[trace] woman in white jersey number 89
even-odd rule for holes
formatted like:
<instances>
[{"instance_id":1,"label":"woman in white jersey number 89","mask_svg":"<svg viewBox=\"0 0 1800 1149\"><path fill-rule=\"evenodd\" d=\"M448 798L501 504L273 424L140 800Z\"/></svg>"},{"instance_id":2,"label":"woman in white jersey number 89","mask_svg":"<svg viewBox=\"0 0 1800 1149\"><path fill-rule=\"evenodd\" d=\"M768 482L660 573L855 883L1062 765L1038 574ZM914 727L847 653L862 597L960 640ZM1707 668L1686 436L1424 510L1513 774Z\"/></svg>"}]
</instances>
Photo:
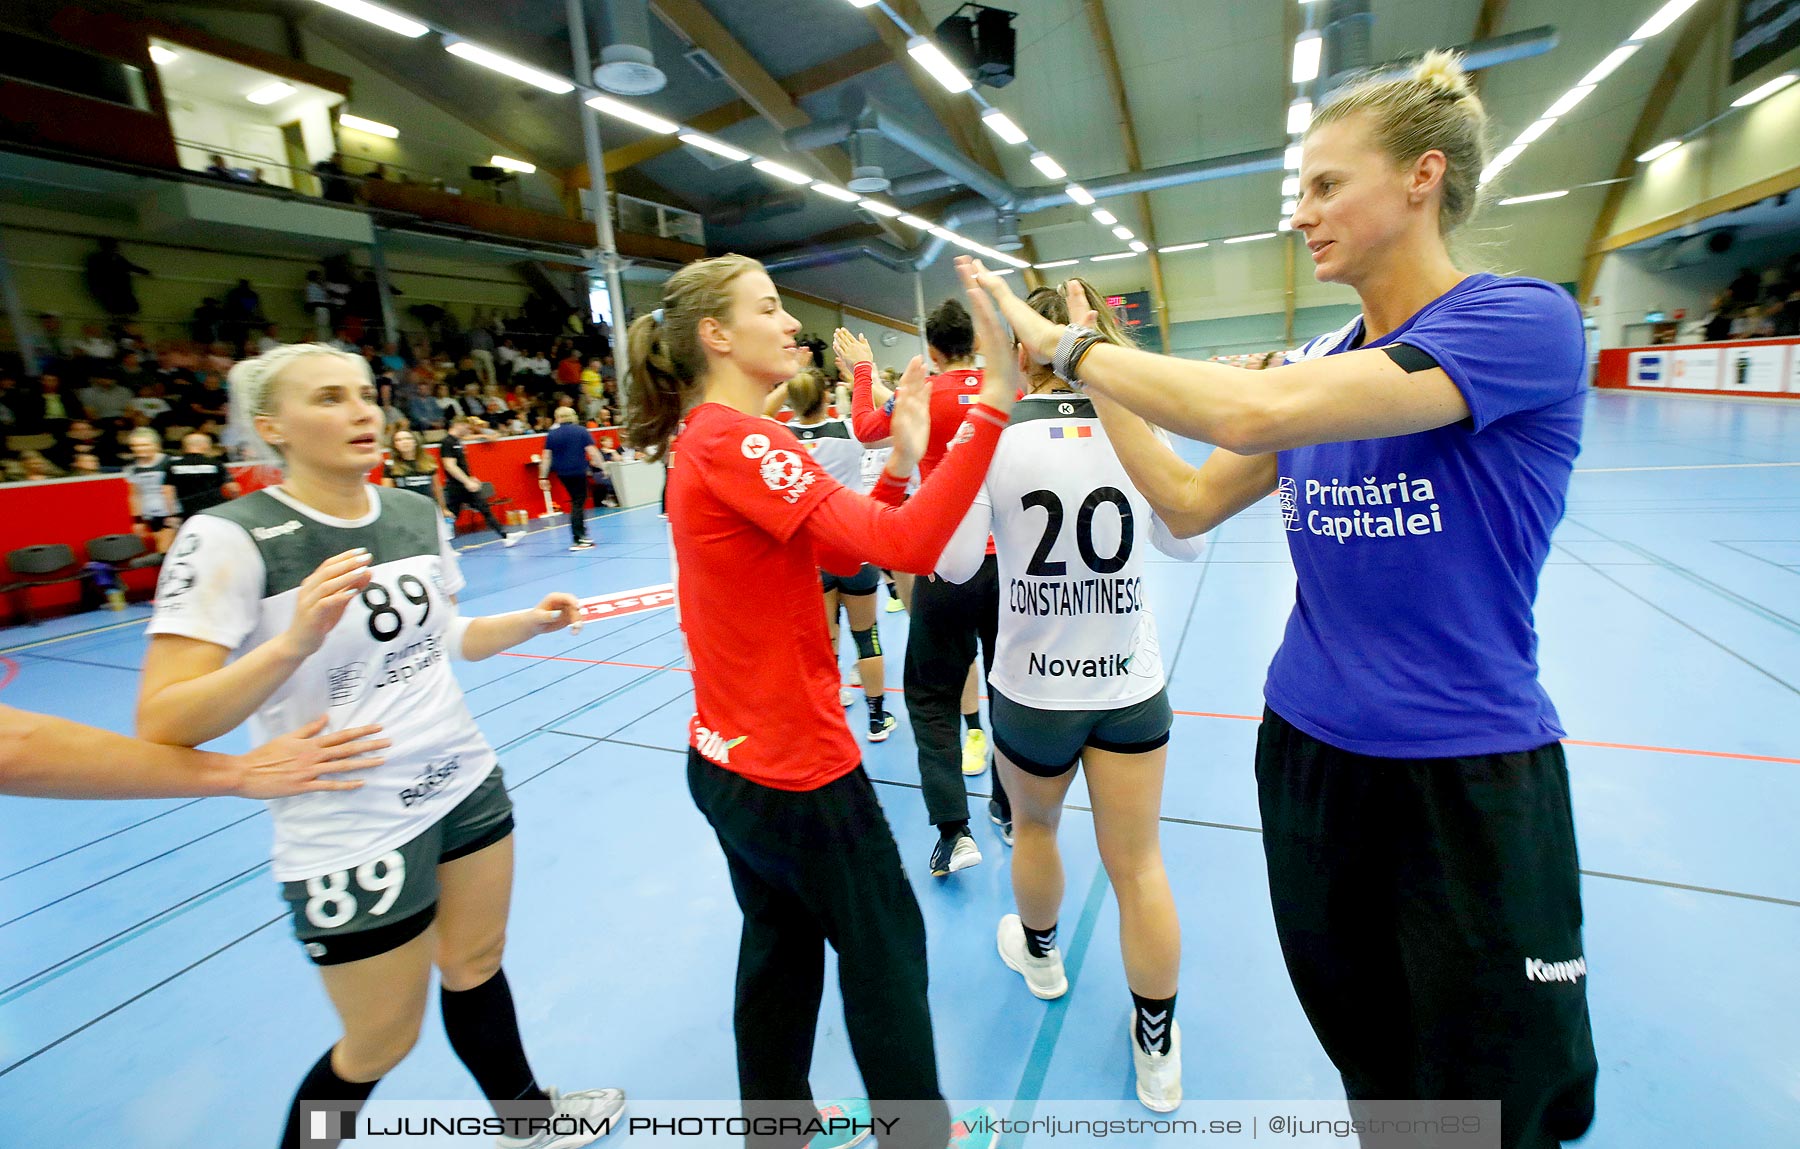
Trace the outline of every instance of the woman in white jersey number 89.
<instances>
[{"instance_id":1,"label":"woman in white jersey number 89","mask_svg":"<svg viewBox=\"0 0 1800 1149\"><path fill-rule=\"evenodd\" d=\"M538 1087L522 1049L510 990L500 965L512 876L511 807L494 753L474 723L448 664L457 657L477 660L577 621L575 597L552 593L530 610L476 618L457 617L455 596L464 583L431 498L367 482L381 458L381 416L367 366L357 357L312 344L285 346L235 366L230 375L232 417L246 442L262 446L285 471L283 483L194 516L184 525L163 569L139 701L139 733L152 741L191 746L219 737L247 720L258 736L327 712L331 729L379 721L393 746L355 791L306 794L274 801L274 873L293 912L295 931L319 969L346 1032L304 1078L289 1113L283 1146L325 1147L342 1125L319 1109L354 1113L417 1039L433 965L440 971L446 1036L506 1123L500 1145L545 1149L586 1144L608 1128L625 1103L617 1089L558 1095Z\"/></svg>"},{"instance_id":2,"label":"woman in white jersey number 89","mask_svg":"<svg viewBox=\"0 0 1800 1149\"><path fill-rule=\"evenodd\" d=\"M994 754L1012 804L1014 832L1013 886L1019 912L1000 919L999 954L1039 999L1059 998L1069 988L1054 935L1065 884L1055 836L1064 800L1080 764L1086 774L1101 858L1119 899L1121 943L1133 1005L1130 1029L1139 1100L1153 1110L1168 1112L1181 1104L1179 1031L1173 1018L1180 954L1179 925L1160 850L1159 817L1171 715L1156 632L1143 585L1145 542L1177 559L1194 559L1198 545L1177 540L1131 483L1090 403L1021 351L1018 364L1028 382L974 505L938 563L938 574L952 581L966 581L980 568L990 528L997 553L1000 599L996 653L989 681ZM1052 322L1068 323L1068 306L1059 291L1039 288L1026 302ZM1110 311L1095 320L1110 341L1129 343Z\"/></svg>"}]
</instances>

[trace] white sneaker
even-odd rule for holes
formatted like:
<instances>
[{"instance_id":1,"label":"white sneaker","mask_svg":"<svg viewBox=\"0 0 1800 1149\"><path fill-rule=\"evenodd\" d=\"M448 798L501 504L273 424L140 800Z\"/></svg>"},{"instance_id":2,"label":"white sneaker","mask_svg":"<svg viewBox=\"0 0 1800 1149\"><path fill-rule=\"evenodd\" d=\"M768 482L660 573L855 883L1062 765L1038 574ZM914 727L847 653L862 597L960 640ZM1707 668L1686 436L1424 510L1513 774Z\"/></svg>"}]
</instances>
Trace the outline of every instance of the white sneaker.
<instances>
[{"instance_id":1,"label":"white sneaker","mask_svg":"<svg viewBox=\"0 0 1800 1149\"><path fill-rule=\"evenodd\" d=\"M1128 1019L1128 1037L1135 1066L1137 1095L1141 1103L1154 1112L1163 1113L1174 1111L1183 1101L1181 1078L1181 1030L1178 1021L1171 1020L1172 1031L1169 1051L1165 1054L1146 1053L1137 1040L1135 1007Z\"/></svg>"},{"instance_id":2,"label":"white sneaker","mask_svg":"<svg viewBox=\"0 0 1800 1149\"><path fill-rule=\"evenodd\" d=\"M530 1137L499 1136L496 1142L498 1149L570 1149L591 1144L612 1132L625 1109L626 1099L623 1091L615 1088L586 1090L561 1095L554 1087L547 1087L546 1092L554 1106L555 1119L565 1119L564 1125L574 1125L571 1132L557 1133L553 1127Z\"/></svg>"},{"instance_id":3,"label":"white sneaker","mask_svg":"<svg viewBox=\"0 0 1800 1149\"><path fill-rule=\"evenodd\" d=\"M513 533L503 536L503 547L510 548L516 545L520 540L522 536L522 532L517 533Z\"/></svg>"},{"instance_id":4,"label":"white sneaker","mask_svg":"<svg viewBox=\"0 0 1800 1149\"><path fill-rule=\"evenodd\" d=\"M999 955L1009 968L1021 974L1030 992L1039 999L1050 1000L1059 998L1067 992L1068 984L1060 951L1054 947L1044 958L1035 957L1030 953L1020 915L1007 913L999 921L997 943Z\"/></svg>"},{"instance_id":5,"label":"white sneaker","mask_svg":"<svg viewBox=\"0 0 1800 1149\"><path fill-rule=\"evenodd\" d=\"M861 687L863 684L860 668L860 663L852 664L849 681L852 686Z\"/></svg>"},{"instance_id":6,"label":"white sneaker","mask_svg":"<svg viewBox=\"0 0 1800 1149\"><path fill-rule=\"evenodd\" d=\"M840 702L842 706L846 708L851 707L859 696L859 692L853 688L848 686L844 686L840 688Z\"/></svg>"}]
</instances>

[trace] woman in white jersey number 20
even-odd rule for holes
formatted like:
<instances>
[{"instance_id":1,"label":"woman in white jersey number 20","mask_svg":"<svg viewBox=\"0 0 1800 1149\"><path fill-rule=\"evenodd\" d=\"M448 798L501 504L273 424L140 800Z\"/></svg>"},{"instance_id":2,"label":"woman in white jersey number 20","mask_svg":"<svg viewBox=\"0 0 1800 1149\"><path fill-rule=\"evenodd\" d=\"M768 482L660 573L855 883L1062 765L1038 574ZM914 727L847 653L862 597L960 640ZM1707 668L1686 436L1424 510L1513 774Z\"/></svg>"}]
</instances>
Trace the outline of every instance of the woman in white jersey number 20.
<instances>
[{"instance_id":1,"label":"woman in white jersey number 20","mask_svg":"<svg viewBox=\"0 0 1800 1149\"><path fill-rule=\"evenodd\" d=\"M503 615L461 619L454 598L464 583L431 498L367 482L380 457L381 416L367 366L357 357L314 344L284 346L235 366L230 375L232 418L247 442L265 447L285 469L284 482L192 517L181 530L161 575L139 706L139 732L151 741L192 746L219 737L247 720L259 739L328 713L330 729L380 724L393 747L357 790L304 794L271 802L275 833L272 869L292 910L296 935L317 964L345 1034L309 1071L293 1100L282 1145L291 1149L334 1146L382 1076L400 1062L418 1037L433 965L440 973L442 1015L450 1043L505 1122L504 1149L567 1149L602 1136L625 1105L618 1089L562 1094L539 1087L526 1060L501 959L513 868L511 807L494 752L478 730L448 665L451 659L479 660L577 621L575 597L551 593L535 608Z\"/></svg>"},{"instance_id":2,"label":"woman in white jersey number 20","mask_svg":"<svg viewBox=\"0 0 1800 1149\"><path fill-rule=\"evenodd\" d=\"M1180 956L1179 924L1160 849L1159 819L1171 715L1157 635L1143 586L1145 542L1179 560L1197 557L1197 544L1177 540L1130 481L1090 403L1053 374L1020 352L1029 393L1016 404L979 496L938 563L938 574L955 582L973 577L992 529L1001 591L995 660L989 677L992 739L1014 818L1013 886L1019 913L1004 915L998 929L999 955L1040 999L1060 998L1069 988L1054 935L1065 884L1055 834L1077 764L1085 770L1100 855L1119 900L1121 944L1133 1006L1129 1031L1140 1101L1153 1110L1166 1113L1181 1104L1180 1035L1173 1018ZM1039 289L1027 302L1052 322L1067 323L1069 307L1057 290ZM1110 313L1097 321L1110 339L1127 342Z\"/></svg>"}]
</instances>

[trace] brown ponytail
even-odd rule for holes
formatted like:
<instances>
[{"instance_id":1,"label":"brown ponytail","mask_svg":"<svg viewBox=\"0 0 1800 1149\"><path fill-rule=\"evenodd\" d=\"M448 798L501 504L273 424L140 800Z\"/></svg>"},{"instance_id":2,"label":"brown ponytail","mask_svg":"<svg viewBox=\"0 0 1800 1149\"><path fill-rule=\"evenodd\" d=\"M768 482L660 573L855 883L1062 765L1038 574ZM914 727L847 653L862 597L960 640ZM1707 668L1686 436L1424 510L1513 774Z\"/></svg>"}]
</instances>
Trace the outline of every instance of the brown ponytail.
<instances>
[{"instance_id":1,"label":"brown ponytail","mask_svg":"<svg viewBox=\"0 0 1800 1149\"><path fill-rule=\"evenodd\" d=\"M662 457L686 412L699 393L707 362L697 334L700 321L709 317L728 322L732 306L731 284L740 274L763 269L755 259L735 254L692 262L675 273L665 285L662 305L652 314L641 316L629 326L627 337L630 371L625 432L627 441L653 459Z\"/></svg>"}]
</instances>

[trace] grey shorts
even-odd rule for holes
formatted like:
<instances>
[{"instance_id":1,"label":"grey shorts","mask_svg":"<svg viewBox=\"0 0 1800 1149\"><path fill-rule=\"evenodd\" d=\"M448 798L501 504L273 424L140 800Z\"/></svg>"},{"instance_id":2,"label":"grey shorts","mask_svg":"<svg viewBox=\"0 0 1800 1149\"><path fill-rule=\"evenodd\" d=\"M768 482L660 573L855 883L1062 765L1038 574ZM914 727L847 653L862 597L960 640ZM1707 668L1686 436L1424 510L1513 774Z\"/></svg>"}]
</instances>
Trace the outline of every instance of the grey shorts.
<instances>
[{"instance_id":1,"label":"grey shorts","mask_svg":"<svg viewBox=\"0 0 1800 1149\"><path fill-rule=\"evenodd\" d=\"M385 855L348 870L283 883L282 891L292 910L295 933L316 965L335 965L365 959L396 949L422 934L434 919L438 896L437 866L473 854L505 838L513 829L512 807L499 765L451 811L419 835Z\"/></svg>"},{"instance_id":2,"label":"grey shorts","mask_svg":"<svg viewBox=\"0 0 1800 1149\"><path fill-rule=\"evenodd\" d=\"M824 592L836 590L845 595L862 596L874 594L879 589L881 581L880 571L872 565L864 564L855 575L844 578L821 570L821 581Z\"/></svg>"},{"instance_id":3,"label":"grey shorts","mask_svg":"<svg viewBox=\"0 0 1800 1149\"><path fill-rule=\"evenodd\" d=\"M1121 708L1101 710L1048 710L1014 702L990 687L990 716L995 749L1026 773L1045 778L1060 777L1075 766L1084 747L1118 754L1145 754L1168 743L1173 715L1164 689L1149 699Z\"/></svg>"}]
</instances>

